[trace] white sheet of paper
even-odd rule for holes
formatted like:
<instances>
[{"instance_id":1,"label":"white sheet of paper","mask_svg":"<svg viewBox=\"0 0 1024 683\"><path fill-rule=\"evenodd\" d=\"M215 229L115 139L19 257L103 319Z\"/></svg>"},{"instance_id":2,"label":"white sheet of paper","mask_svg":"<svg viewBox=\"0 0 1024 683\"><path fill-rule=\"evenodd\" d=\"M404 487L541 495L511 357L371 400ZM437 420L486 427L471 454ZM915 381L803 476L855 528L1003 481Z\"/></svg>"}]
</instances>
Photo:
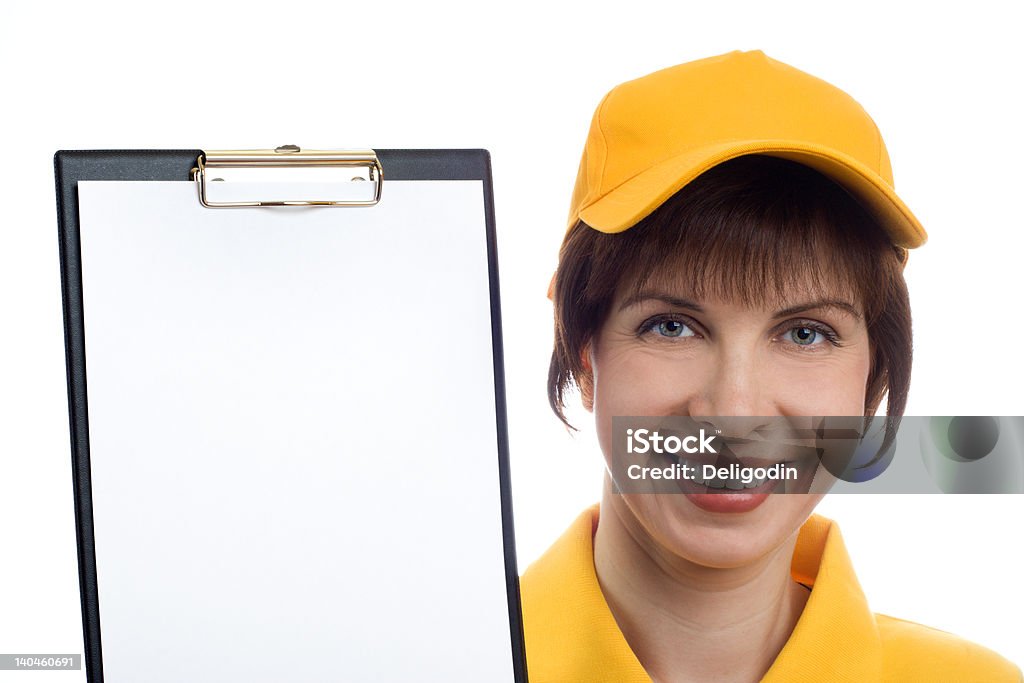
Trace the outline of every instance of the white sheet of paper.
<instances>
[{"instance_id":1,"label":"white sheet of paper","mask_svg":"<svg viewBox=\"0 0 1024 683\"><path fill-rule=\"evenodd\" d=\"M80 182L79 188L92 485L103 661L106 683L237 681L497 682L513 680L501 520L483 191L480 181L387 181L380 205L370 208L204 209L190 182Z\"/></svg>"}]
</instances>

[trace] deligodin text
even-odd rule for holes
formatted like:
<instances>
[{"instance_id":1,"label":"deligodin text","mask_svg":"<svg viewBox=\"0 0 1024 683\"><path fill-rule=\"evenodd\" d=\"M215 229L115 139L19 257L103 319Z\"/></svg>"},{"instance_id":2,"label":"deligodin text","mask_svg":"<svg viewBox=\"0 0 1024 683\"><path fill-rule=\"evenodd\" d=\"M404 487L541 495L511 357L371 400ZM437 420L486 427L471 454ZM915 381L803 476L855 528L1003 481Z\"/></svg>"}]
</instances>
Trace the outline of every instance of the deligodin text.
<instances>
[{"instance_id":1,"label":"deligodin text","mask_svg":"<svg viewBox=\"0 0 1024 683\"><path fill-rule=\"evenodd\" d=\"M789 481L798 479L798 472L796 467L778 463L767 467L747 467L734 464L723 467L707 464L701 466L698 477L698 466L694 465L676 463L665 467L647 467L634 464L627 467L627 476L633 480L660 479L693 480L698 478L702 480L728 479L741 481L746 484L769 479L776 481Z\"/></svg>"}]
</instances>

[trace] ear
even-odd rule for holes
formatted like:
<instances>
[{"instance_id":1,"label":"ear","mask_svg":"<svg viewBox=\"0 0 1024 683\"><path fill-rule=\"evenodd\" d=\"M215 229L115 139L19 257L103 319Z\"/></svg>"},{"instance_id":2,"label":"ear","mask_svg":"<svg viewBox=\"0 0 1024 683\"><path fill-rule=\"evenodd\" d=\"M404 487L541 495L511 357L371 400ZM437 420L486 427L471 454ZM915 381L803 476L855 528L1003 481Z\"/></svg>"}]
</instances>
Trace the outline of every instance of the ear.
<instances>
[{"instance_id":1,"label":"ear","mask_svg":"<svg viewBox=\"0 0 1024 683\"><path fill-rule=\"evenodd\" d=\"M584 408L589 412L593 412L594 406L594 386L593 369L591 361L591 342L588 341L581 349L581 360L583 372L578 374L576 378L579 387Z\"/></svg>"}]
</instances>

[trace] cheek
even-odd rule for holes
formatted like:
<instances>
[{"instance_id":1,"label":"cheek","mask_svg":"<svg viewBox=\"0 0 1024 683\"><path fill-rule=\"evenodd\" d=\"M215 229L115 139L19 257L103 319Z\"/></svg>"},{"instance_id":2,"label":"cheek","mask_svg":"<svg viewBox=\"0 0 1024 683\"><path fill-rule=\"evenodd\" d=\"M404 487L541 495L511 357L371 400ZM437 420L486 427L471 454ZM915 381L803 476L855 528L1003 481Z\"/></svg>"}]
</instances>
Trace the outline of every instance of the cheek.
<instances>
[{"instance_id":1,"label":"cheek","mask_svg":"<svg viewBox=\"0 0 1024 683\"><path fill-rule=\"evenodd\" d=\"M652 415L663 414L679 402L681 396L688 392L696 379L693 364L684 364L666 357L664 353L650 352L640 349L614 349L596 354L594 358L594 386L595 412L596 416L629 415Z\"/></svg>"},{"instance_id":2,"label":"cheek","mask_svg":"<svg viewBox=\"0 0 1024 683\"><path fill-rule=\"evenodd\" d=\"M857 416L862 415L865 409L867 379L870 368L870 354L858 351L839 355L817 362L775 366L767 378L780 409L784 414L799 415L834 415Z\"/></svg>"},{"instance_id":3,"label":"cheek","mask_svg":"<svg viewBox=\"0 0 1024 683\"><path fill-rule=\"evenodd\" d=\"M611 453L612 435L612 418L616 416L642 416L675 414L685 399L701 381L701 364L674 360L665 354L633 348L613 348L597 353L593 358L594 398L594 415L599 441L605 453Z\"/></svg>"}]
</instances>

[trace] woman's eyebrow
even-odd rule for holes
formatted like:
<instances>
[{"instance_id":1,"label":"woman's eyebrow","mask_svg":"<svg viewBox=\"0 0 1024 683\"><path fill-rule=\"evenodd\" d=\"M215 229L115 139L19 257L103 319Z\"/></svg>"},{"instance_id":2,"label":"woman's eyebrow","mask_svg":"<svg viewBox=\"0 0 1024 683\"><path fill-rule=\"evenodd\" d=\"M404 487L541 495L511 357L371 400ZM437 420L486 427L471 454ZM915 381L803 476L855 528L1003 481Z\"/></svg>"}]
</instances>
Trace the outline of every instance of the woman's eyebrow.
<instances>
[{"instance_id":1,"label":"woman's eyebrow","mask_svg":"<svg viewBox=\"0 0 1024 683\"><path fill-rule=\"evenodd\" d=\"M656 291L644 290L635 293L626 298L620 305L618 310L620 311L646 300L653 300L662 302L675 307L686 308L702 313L705 311L699 304L691 300L670 295L666 293Z\"/></svg>"},{"instance_id":2,"label":"woman's eyebrow","mask_svg":"<svg viewBox=\"0 0 1024 683\"><path fill-rule=\"evenodd\" d=\"M845 301L834 299L822 299L799 304L776 312L772 317L779 318L786 317L810 310L815 309L837 309L845 312L858 319L862 318L862 316L855 306Z\"/></svg>"},{"instance_id":3,"label":"woman's eyebrow","mask_svg":"<svg viewBox=\"0 0 1024 683\"><path fill-rule=\"evenodd\" d=\"M692 300L657 291L643 290L628 296L620 305L618 310L621 311L644 301L659 301L674 307L684 308L703 313L704 309L701 305ZM775 319L790 316L814 309L836 309L844 312L858 319L863 317L855 306L846 301L835 299L820 299L794 305L778 311L772 315Z\"/></svg>"}]
</instances>

